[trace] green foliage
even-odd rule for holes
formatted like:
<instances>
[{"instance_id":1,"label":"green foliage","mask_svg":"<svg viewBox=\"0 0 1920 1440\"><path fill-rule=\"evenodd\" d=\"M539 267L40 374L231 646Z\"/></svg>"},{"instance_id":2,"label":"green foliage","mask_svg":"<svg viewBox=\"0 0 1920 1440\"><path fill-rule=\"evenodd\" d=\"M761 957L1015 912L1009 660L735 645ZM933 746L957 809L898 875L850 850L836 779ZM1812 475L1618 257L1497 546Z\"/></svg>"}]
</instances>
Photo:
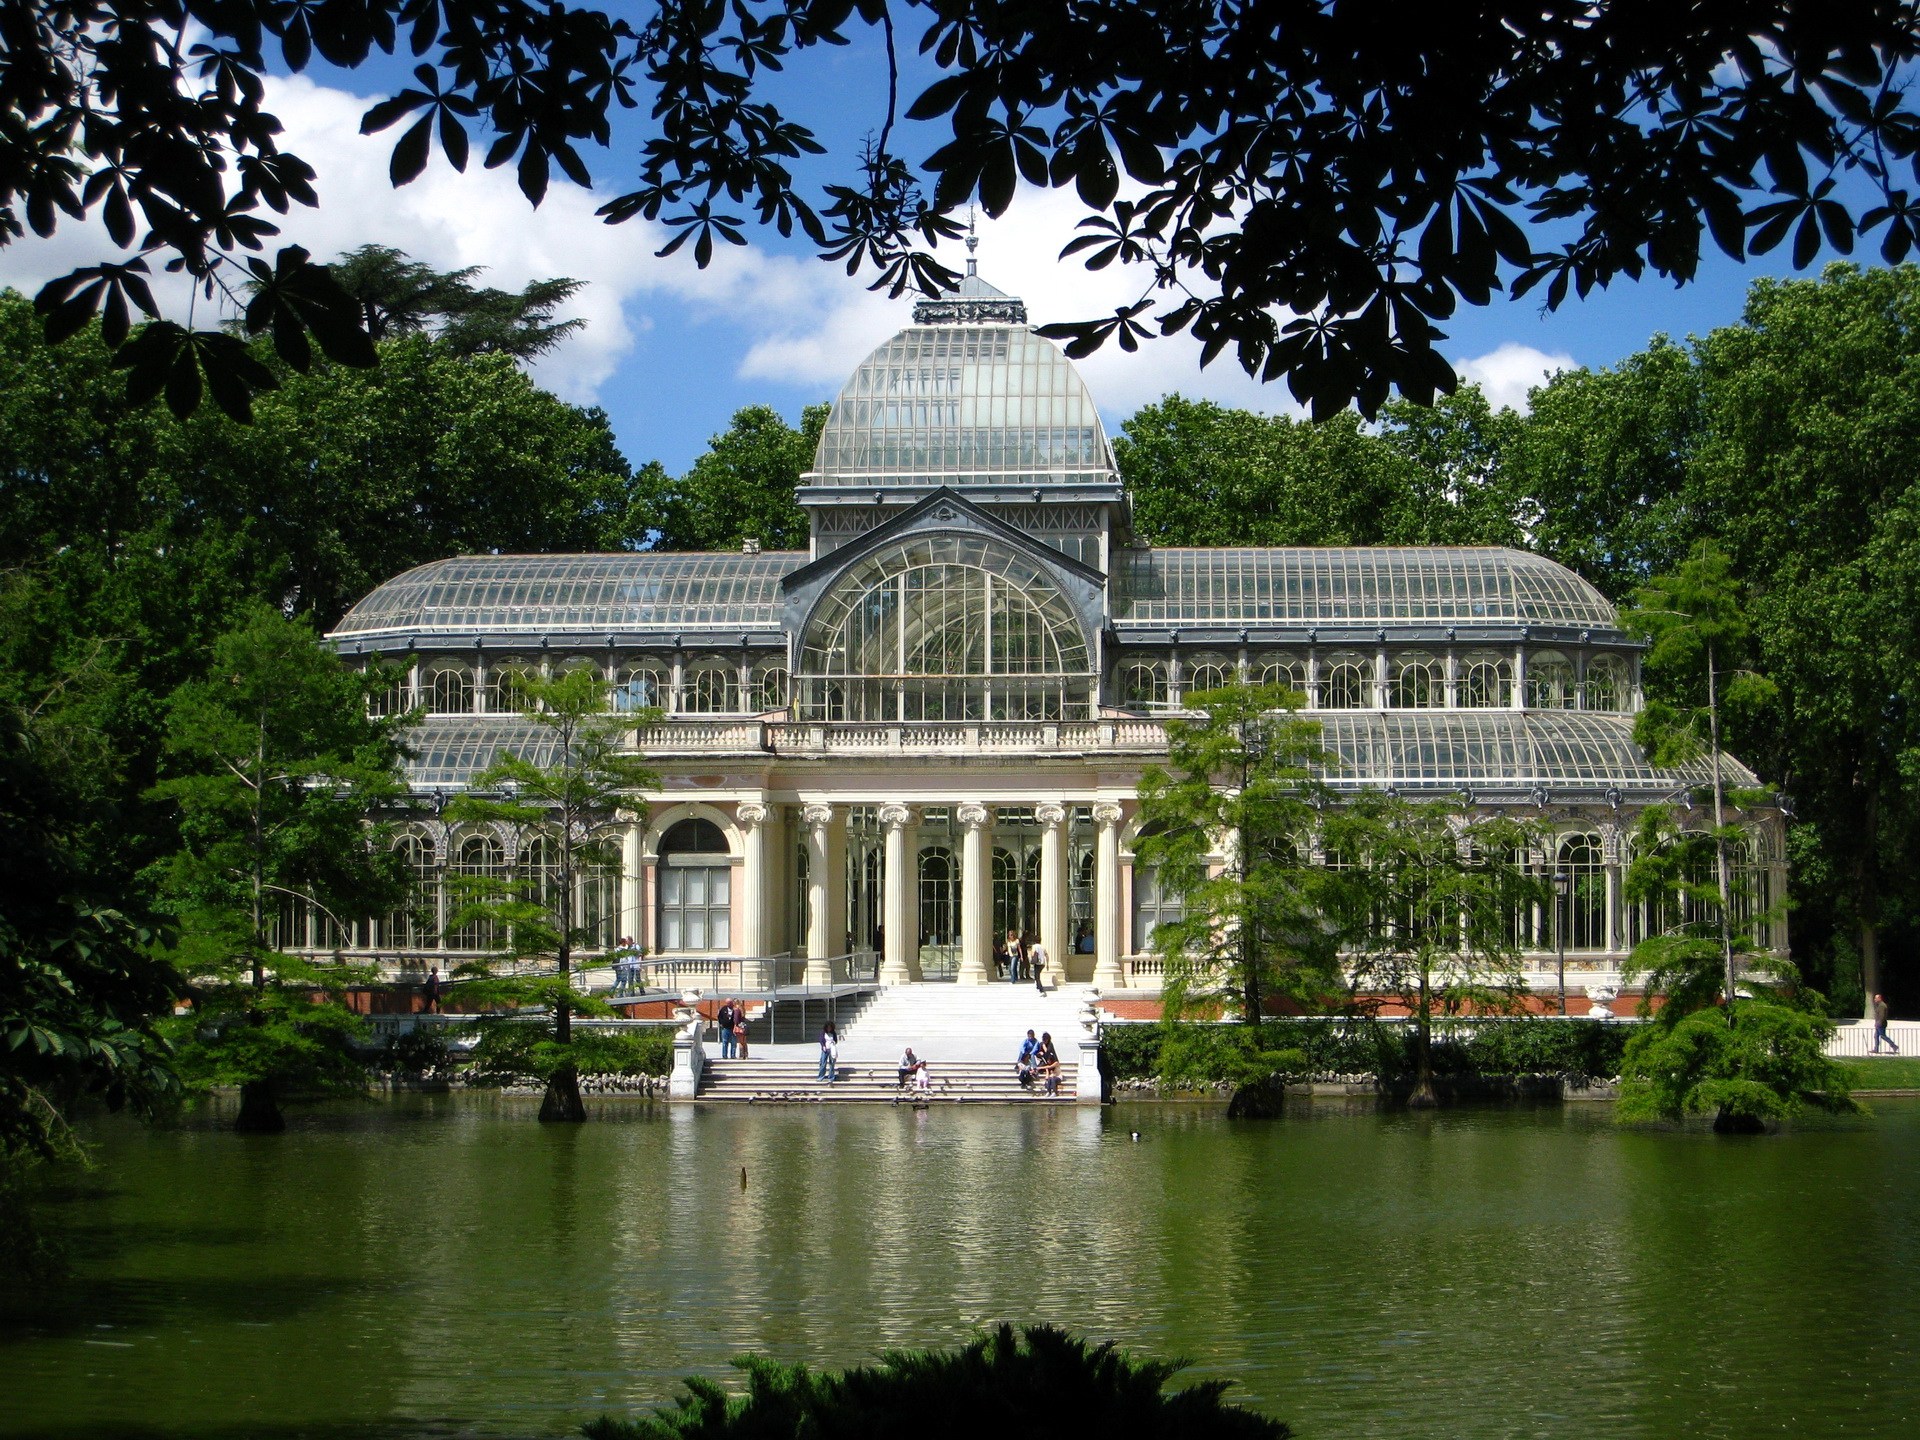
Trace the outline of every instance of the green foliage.
<instances>
[{"instance_id":1,"label":"green foliage","mask_svg":"<svg viewBox=\"0 0 1920 1440\"><path fill-rule=\"evenodd\" d=\"M1497 482L1497 458L1520 422L1511 412L1491 413L1478 389L1469 386L1430 409L1390 404L1384 429L1370 430L1351 413L1317 424L1241 411L1173 395L1135 411L1113 443L1128 488L1136 532L1150 543L1168 545L1519 544L1522 533Z\"/></svg>"},{"instance_id":2,"label":"green foliage","mask_svg":"<svg viewBox=\"0 0 1920 1440\"><path fill-rule=\"evenodd\" d=\"M313 1096L354 1093L366 1088L366 1065L355 1047L368 1033L367 1023L344 1004L344 987L355 981L372 981L373 974L334 966L318 966L294 955L270 954L263 957L270 979L260 987L224 977L218 968L192 977L195 1010L161 1024L175 1043L176 1069L184 1085L197 1090L268 1083L283 1096Z\"/></svg>"},{"instance_id":3,"label":"green foliage","mask_svg":"<svg viewBox=\"0 0 1920 1440\"><path fill-rule=\"evenodd\" d=\"M585 320L554 321L551 313L581 289L585 282L563 278L535 281L519 293L472 285L482 266L441 273L389 247L367 244L340 256L330 267L333 278L357 303L363 324L374 342L409 334L433 333L446 353L458 356L501 353L520 361L540 356L585 325Z\"/></svg>"},{"instance_id":4,"label":"green foliage","mask_svg":"<svg viewBox=\"0 0 1920 1440\"><path fill-rule=\"evenodd\" d=\"M1315 828L1330 793L1316 775L1339 761L1322 746L1320 723L1297 717L1302 697L1285 686L1232 686L1187 697L1204 719L1168 721L1168 764L1148 767L1141 780L1137 864L1157 872L1157 884L1183 900L1183 917L1157 927L1152 944L1166 959L1165 1003L1175 1015L1227 1004L1257 1025L1270 995L1312 998L1338 984L1337 933L1327 924L1329 871L1312 863L1304 838ZM1212 863L1224 843L1232 850L1224 866Z\"/></svg>"},{"instance_id":5,"label":"green foliage","mask_svg":"<svg viewBox=\"0 0 1920 1440\"><path fill-rule=\"evenodd\" d=\"M1228 1403L1222 1397L1230 1382L1210 1380L1170 1393L1165 1388L1183 1364L1132 1357L1109 1343L1094 1345L1050 1326L999 1326L958 1350L886 1351L875 1365L830 1373L749 1356L735 1362L747 1377L747 1394L733 1397L713 1381L694 1377L675 1406L642 1419L622 1421L606 1415L582 1429L588 1440L799 1440L818 1435L873 1440L909 1435L934 1440L961 1440L1008 1431L1046 1436L1097 1435L1117 1440L1286 1440L1291 1427Z\"/></svg>"},{"instance_id":6,"label":"green foliage","mask_svg":"<svg viewBox=\"0 0 1920 1440\"><path fill-rule=\"evenodd\" d=\"M554 1027L549 1020L506 1017L479 1021L479 1036L470 1056L471 1083L499 1085L530 1078L544 1083L569 1060L580 1075L664 1076L671 1071L673 1042L672 1027L640 1030L608 1030L592 1027L575 1027L569 1046L560 1046L554 1039Z\"/></svg>"},{"instance_id":7,"label":"green foliage","mask_svg":"<svg viewBox=\"0 0 1920 1440\"><path fill-rule=\"evenodd\" d=\"M1834 1031L1830 1023L1806 1011L1757 1001L1739 1001L1730 1009L1704 1009L1667 1023L1657 1022L1639 1029L1626 1049L1617 1114L1622 1121L1681 1120L1691 1115L1714 1113L1721 1124L1731 1121L1761 1122L1787 1118L1807 1107L1840 1112L1855 1109L1848 1071L1825 1055L1823 1047Z\"/></svg>"},{"instance_id":8,"label":"green foliage","mask_svg":"<svg viewBox=\"0 0 1920 1440\"><path fill-rule=\"evenodd\" d=\"M1846 1075L1849 1087L1856 1090L1891 1089L1920 1089L1920 1056L1882 1056L1839 1058L1835 1062Z\"/></svg>"},{"instance_id":9,"label":"green foliage","mask_svg":"<svg viewBox=\"0 0 1920 1440\"><path fill-rule=\"evenodd\" d=\"M802 550L808 545L808 522L793 493L802 474L811 468L830 407L823 404L805 408L799 429L794 429L769 405L748 406L735 413L726 432L716 435L685 476L671 478L654 465L637 477L642 496L636 508L639 529L656 531L650 545L661 550L739 550L744 540L755 539L767 550Z\"/></svg>"},{"instance_id":10,"label":"green foliage","mask_svg":"<svg viewBox=\"0 0 1920 1440\"><path fill-rule=\"evenodd\" d=\"M1369 1076L1390 1083L1415 1080L1419 1071L1415 1031L1409 1024L1339 1016L1269 1019L1256 1037L1241 1026L1184 1022L1107 1026L1100 1043L1117 1079L1158 1078L1176 1087L1228 1083L1243 1085L1274 1075L1289 1079L1339 1075ZM1431 1049L1433 1075L1453 1081L1548 1076L1577 1086L1615 1077L1633 1027L1592 1020L1532 1017L1451 1020L1436 1024Z\"/></svg>"}]
</instances>

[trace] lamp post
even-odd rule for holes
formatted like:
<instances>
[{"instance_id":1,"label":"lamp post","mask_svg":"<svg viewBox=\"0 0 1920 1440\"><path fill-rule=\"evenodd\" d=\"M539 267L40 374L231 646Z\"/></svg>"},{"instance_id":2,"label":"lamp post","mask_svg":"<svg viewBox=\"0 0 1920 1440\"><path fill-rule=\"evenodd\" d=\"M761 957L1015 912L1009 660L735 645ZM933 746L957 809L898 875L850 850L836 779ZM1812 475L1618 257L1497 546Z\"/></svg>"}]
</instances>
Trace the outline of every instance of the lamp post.
<instances>
[{"instance_id":1,"label":"lamp post","mask_svg":"<svg viewBox=\"0 0 1920 1440\"><path fill-rule=\"evenodd\" d=\"M1553 876L1553 887L1555 895L1555 934L1557 957L1559 1012L1563 1017L1568 1014L1566 980L1565 941L1565 926L1564 907L1571 890L1572 875L1564 870L1557 870Z\"/></svg>"}]
</instances>

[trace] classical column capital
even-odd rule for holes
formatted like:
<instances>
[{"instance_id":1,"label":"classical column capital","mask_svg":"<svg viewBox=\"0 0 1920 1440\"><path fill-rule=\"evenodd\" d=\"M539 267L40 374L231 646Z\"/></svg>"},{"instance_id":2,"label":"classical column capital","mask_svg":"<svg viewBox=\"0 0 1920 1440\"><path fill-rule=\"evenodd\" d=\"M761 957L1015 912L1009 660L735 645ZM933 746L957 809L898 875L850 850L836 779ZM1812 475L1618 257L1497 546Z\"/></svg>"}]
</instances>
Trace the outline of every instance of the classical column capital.
<instances>
[{"instance_id":1,"label":"classical column capital","mask_svg":"<svg viewBox=\"0 0 1920 1440\"><path fill-rule=\"evenodd\" d=\"M770 807L764 803L748 801L739 803L736 808L736 813L739 823L748 828L753 828L765 822L770 813Z\"/></svg>"},{"instance_id":2,"label":"classical column capital","mask_svg":"<svg viewBox=\"0 0 1920 1440\"><path fill-rule=\"evenodd\" d=\"M986 826L991 818L989 810L982 804L970 802L959 805L955 812L958 823L964 828L973 829Z\"/></svg>"},{"instance_id":3,"label":"classical column capital","mask_svg":"<svg viewBox=\"0 0 1920 1440\"><path fill-rule=\"evenodd\" d=\"M1121 806L1113 802L1102 802L1093 807L1093 819L1102 826L1115 826L1121 821L1123 814Z\"/></svg>"},{"instance_id":4,"label":"classical column capital","mask_svg":"<svg viewBox=\"0 0 1920 1440\"><path fill-rule=\"evenodd\" d=\"M882 825L889 830L902 829L914 823L917 815L913 809L903 804L891 803L880 807L878 817Z\"/></svg>"},{"instance_id":5,"label":"classical column capital","mask_svg":"<svg viewBox=\"0 0 1920 1440\"><path fill-rule=\"evenodd\" d=\"M831 824L833 817L833 806L826 804L806 804L802 810L802 819L808 828L821 828Z\"/></svg>"},{"instance_id":6,"label":"classical column capital","mask_svg":"<svg viewBox=\"0 0 1920 1440\"><path fill-rule=\"evenodd\" d=\"M1036 819L1042 826L1051 827L1063 824L1067 817L1067 811L1064 805L1049 802L1037 805L1034 812Z\"/></svg>"}]
</instances>

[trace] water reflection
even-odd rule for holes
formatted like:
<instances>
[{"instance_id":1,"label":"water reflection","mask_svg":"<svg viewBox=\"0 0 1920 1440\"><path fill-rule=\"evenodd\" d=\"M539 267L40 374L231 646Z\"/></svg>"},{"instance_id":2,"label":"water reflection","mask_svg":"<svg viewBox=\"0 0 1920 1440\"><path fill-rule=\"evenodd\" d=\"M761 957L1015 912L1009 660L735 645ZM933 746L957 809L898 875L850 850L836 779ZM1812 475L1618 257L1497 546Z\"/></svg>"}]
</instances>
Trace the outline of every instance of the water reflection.
<instances>
[{"instance_id":1,"label":"water reflection","mask_svg":"<svg viewBox=\"0 0 1920 1440\"><path fill-rule=\"evenodd\" d=\"M1887 1104L1875 1124L1840 1123L1756 1141L1620 1132L1584 1107L1410 1116L1324 1109L1271 1124L1228 1124L1215 1109L686 1109L616 1101L579 1129L538 1127L527 1101L462 1095L341 1108L301 1117L285 1137L238 1139L209 1124L155 1133L117 1124L101 1131L101 1171L62 1197L87 1273L0 1334L0 1434L70 1437L217 1433L428 1435L453 1424L494 1435L562 1435L594 1412L656 1404L689 1369L717 1372L746 1349L839 1364L894 1346L952 1341L999 1317L1053 1320L1236 1377L1247 1396L1314 1437L1746 1436L1783 1428L1836 1437L1920 1434L1913 1397L1920 1270L1920 1105Z\"/></svg>"}]
</instances>

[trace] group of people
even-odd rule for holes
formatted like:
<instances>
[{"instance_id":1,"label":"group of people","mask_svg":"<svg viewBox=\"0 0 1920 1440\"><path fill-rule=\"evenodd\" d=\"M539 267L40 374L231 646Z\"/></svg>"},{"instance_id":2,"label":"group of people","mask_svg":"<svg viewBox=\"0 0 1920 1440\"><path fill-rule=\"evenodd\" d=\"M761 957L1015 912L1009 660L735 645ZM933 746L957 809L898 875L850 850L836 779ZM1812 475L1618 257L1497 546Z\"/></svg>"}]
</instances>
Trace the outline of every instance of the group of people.
<instances>
[{"instance_id":1,"label":"group of people","mask_svg":"<svg viewBox=\"0 0 1920 1440\"><path fill-rule=\"evenodd\" d=\"M1009 983L1019 984L1030 978L1039 992L1045 993L1045 978L1050 959L1044 946L1033 933L1009 928L1004 939L995 938L993 957L996 977L1005 977Z\"/></svg>"},{"instance_id":2,"label":"group of people","mask_svg":"<svg viewBox=\"0 0 1920 1440\"><path fill-rule=\"evenodd\" d=\"M729 998L723 1002L715 1017L721 1043L721 1059L749 1058L746 1008L738 999Z\"/></svg>"},{"instance_id":3,"label":"group of people","mask_svg":"<svg viewBox=\"0 0 1920 1440\"><path fill-rule=\"evenodd\" d=\"M1034 1031L1029 1029L1021 1046L1016 1062L1016 1074L1022 1086L1030 1087L1037 1082L1043 1085L1043 1093L1052 1096L1058 1094L1061 1072L1061 1063L1050 1032L1043 1032L1037 1040Z\"/></svg>"}]
</instances>

